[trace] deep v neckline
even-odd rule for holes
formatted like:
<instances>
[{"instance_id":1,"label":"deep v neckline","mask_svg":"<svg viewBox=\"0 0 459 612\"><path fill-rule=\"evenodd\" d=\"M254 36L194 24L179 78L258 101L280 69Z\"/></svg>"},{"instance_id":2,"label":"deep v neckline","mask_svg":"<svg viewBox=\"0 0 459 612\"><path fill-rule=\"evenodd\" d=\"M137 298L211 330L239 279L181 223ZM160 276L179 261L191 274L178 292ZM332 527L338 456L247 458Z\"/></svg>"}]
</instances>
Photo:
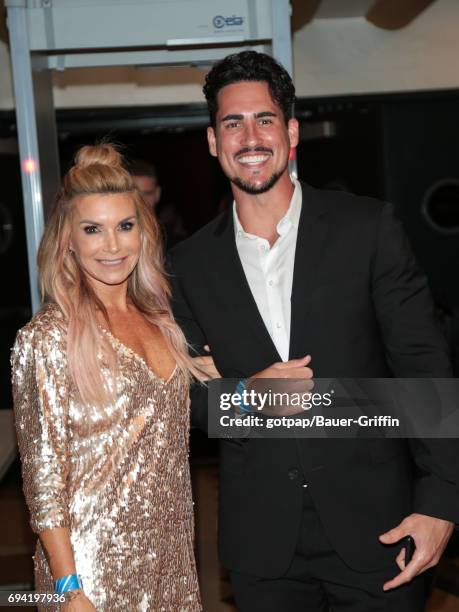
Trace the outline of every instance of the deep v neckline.
<instances>
[{"instance_id":1,"label":"deep v neckline","mask_svg":"<svg viewBox=\"0 0 459 612\"><path fill-rule=\"evenodd\" d=\"M153 370L148 364L144 358L140 355L133 349L125 344L120 340L106 328L99 325L100 329L112 340L114 344L141 364L147 370L151 377L165 385L169 383L174 376L178 369L178 364L176 363L173 369L167 379L162 377Z\"/></svg>"}]
</instances>

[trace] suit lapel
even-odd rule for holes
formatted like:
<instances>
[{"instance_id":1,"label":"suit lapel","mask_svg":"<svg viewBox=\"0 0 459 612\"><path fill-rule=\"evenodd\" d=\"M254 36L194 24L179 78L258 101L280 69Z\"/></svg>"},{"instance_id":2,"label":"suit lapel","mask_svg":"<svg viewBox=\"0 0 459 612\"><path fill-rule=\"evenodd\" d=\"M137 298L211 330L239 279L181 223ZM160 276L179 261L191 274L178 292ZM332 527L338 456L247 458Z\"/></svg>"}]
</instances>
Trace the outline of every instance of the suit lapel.
<instances>
[{"instance_id":1,"label":"suit lapel","mask_svg":"<svg viewBox=\"0 0 459 612\"><path fill-rule=\"evenodd\" d=\"M214 233L215 243L214 252L216 256L215 262L211 262L210 271L216 275L217 286L223 282L229 303L232 309L232 314L238 322L238 332L242 335L251 335L255 337L256 343L254 349L260 354L265 356L266 363L273 363L282 360L265 326L249 286L236 248L232 208L222 218Z\"/></svg>"},{"instance_id":2,"label":"suit lapel","mask_svg":"<svg viewBox=\"0 0 459 612\"><path fill-rule=\"evenodd\" d=\"M303 333L306 322L310 299L317 280L317 272L325 245L329 226L328 209L325 203L319 199L318 192L302 182L302 209L299 223L295 257L291 304L290 348L289 359L302 357L308 351L307 339L303 339Z\"/></svg>"}]
</instances>

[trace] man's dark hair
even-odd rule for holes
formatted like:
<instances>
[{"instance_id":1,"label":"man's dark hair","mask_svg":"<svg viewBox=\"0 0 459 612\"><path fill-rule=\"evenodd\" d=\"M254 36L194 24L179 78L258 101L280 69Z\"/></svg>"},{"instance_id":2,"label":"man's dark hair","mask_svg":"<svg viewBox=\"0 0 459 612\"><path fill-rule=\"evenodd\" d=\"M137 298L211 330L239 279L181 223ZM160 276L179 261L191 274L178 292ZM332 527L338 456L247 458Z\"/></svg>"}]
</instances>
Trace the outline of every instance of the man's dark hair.
<instances>
[{"instance_id":1,"label":"man's dark hair","mask_svg":"<svg viewBox=\"0 0 459 612\"><path fill-rule=\"evenodd\" d=\"M243 51L236 54L229 55L215 64L206 77L203 90L207 103L212 127L215 127L218 108L217 97L219 92L224 86L239 82L250 81L267 82L272 99L281 107L286 124L293 115L293 107L295 99L295 88L288 72L275 60L271 56L253 51Z\"/></svg>"},{"instance_id":2,"label":"man's dark hair","mask_svg":"<svg viewBox=\"0 0 459 612\"><path fill-rule=\"evenodd\" d=\"M127 159L125 163L126 170L133 176L148 176L154 180L158 181L158 174L156 168L152 163L145 160L139 159Z\"/></svg>"}]
</instances>

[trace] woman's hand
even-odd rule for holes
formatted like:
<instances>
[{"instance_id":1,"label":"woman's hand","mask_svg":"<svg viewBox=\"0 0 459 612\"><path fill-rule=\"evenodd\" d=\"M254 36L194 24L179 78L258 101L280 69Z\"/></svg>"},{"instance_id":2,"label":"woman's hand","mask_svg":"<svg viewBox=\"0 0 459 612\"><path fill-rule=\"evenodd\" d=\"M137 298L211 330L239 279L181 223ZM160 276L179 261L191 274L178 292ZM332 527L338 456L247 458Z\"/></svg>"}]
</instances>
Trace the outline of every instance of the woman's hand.
<instances>
[{"instance_id":1,"label":"woman's hand","mask_svg":"<svg viewBox=\"0 0 459 612\"><path fill-rule=\"evenodd\" d=\"M96 609L89 599L86 596L82 590L74 590L67 593L68 601L64 604L61 607L62 612L95 612Z\"/></svg>"},{"instance_id":2,"label":"woman's hand","mask_svg":"<svg viewBox=\"0 0 459 612\"><path fill-rule=\"evenodd\" d=\"M194 357L193 359L195 363L207 376L205 380L210 380L218 378L221 378L221 375L217 369L214 362L213 358L209 355L210 356L202 356ZM210 348L207 344L203 347L205 351L210 352Z\"/></svg>"}]
</instances>

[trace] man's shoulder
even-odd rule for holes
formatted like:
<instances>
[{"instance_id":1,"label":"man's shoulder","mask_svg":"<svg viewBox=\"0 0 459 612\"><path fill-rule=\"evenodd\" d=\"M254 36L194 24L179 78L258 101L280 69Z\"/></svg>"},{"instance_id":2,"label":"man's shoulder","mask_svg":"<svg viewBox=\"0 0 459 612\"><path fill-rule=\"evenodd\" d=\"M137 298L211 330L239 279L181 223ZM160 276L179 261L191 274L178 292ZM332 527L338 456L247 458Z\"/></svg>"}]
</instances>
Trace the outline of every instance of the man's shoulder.
<instances>
[{"instance_id":1,"label":"man's shoulder","mask_svg":"<svg viewBox=\"0 0 459 612\"><path fill-rule=\"evenodd\" d=\"M211 256L215 242L218 238L218 235L222 230L230 221L230 215L231 211L224 211L211 221L197 231L191 236L173 247L168 254L174 265L177 265L187 261L201 258Z\"/></svg>"},{"instance_id":2,"label":"man's shoulder","mask_svg":"<svg viewBox=\"0 0 459 612\"><path fill-rule=\"evenodd\" d=\"M373 197L358 195L344 191L320 189L315 188L300 180L302 191L303 207L313 206L315 213L330 212L340 224L353 226L355 230L361 225L367 228L369 224L378 225L382 212L389 205L385 202ZM223 212L196 232L192 236L176 245L169 251L168 256L174 267L189 266L194 266L198 263L211 260L220 244L219 240L223 232L228 229L228 225L232 223L232 209Z\"/></svg>"},{"instance_id":3,"label":"man's shoulder","mask_svg":"<svg viewBox=\"0 0 459 612\"><path fill-rule=\"evenodd\" d=\"M320 210L326 211L343 218L353 221L357 219L364 221L378 220L384 208L390 206L385 202L374 197L357 195L346 191L325 189L316 189L305 183L301 182L303 197L303 202L308 206L308 200L313 200L316 207Z\"/></svg>"}]
</instances>

